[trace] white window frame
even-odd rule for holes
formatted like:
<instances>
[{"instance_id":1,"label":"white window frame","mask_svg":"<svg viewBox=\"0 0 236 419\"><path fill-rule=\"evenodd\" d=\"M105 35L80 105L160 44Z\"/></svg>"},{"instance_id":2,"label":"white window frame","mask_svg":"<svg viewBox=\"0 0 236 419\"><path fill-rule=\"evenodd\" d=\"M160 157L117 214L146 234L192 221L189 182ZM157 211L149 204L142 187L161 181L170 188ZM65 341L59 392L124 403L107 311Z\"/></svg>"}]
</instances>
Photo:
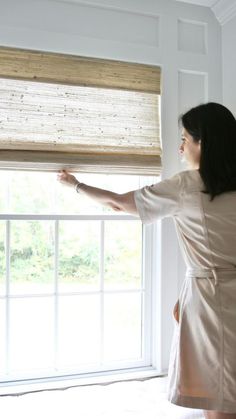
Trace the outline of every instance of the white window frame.
<instances>
[{"instance_id":1,"label":"white window frame","mask_svg":"<svg viewBox=\"0 0 236 419\"><path fill-rule=\"evenodd\" d=\"M58 388L77 385L90 384L156 376L163 375L161 368L161 310L160 297L161 293L160 270L160 251L158 254L156 243L161 243L161 233L160 222L149 225L143 225L142 230L142 246L143 250L142 261L143 259L142 273L145 284L145 288L140 288L141 292L145 290L143 294L145 298L143 317L142 332L144 334L142 352L146 354L145 358L139 362L127 363L121 362L107 366L106 362L106 372L103 367L95 372L88 370L86 373L80 372L62 375L61 373L48 378L42 377L29 378L0 383L0 394L12 394L24 391L34 391L38 389ZM104 222L110 220L137 220L137 218L130 215L75 215L63 215L55 214L51 215L25 214L0 214L0 220L6 220L6 302L6 321L9 325L9 301L10 257L10 223L14 220L43 220L55 222L55 267L54 290L55 302L54 306L55 314L57 311L57 289L58 285L57 281L58 251L58 226L60 221L69 220L93 220L100 221L101 235L100 260L100 270L101 274L100 283L100 290L95 292L101 292L101 299L104 295L101 287L103 279L103 266L101 266L103 262L104 240ZM9 329L7 326L6 331L6 352L9 348ZM55 327L55 343L57 334L57 321ZM137 292L138 290L132 291L124 290L125 293L130 292ZM44 293L42 296L51 296L53 295ZM142 184L145 185L145 178L142 178ZM27 294L27 297L34 296ZM111 293L116 293L113 289ZM37 293L37 298L41 295ZM75 294L70 292L69 295ZM23 295L18 296L23 298Z\"/></svg>"}]
</instances>

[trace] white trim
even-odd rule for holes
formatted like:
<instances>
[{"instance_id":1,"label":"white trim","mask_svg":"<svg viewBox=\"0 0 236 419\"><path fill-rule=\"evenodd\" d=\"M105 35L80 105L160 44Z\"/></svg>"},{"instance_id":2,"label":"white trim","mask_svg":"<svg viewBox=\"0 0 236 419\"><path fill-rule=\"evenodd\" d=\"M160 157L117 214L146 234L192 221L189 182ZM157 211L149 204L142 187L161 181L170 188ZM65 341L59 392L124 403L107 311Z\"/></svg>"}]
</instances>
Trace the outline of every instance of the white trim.
<instances>
[{"instance_id":1,"label":"white trim","mask_svg":"<svg viewBox=\"0 0 236 419\"><path fill-rule=\"evenodd\" d=\"M152 298L152 282L155 280L152 276L152 227L143 225L142 238L143 249L142 262L143 260L142 271L142 286L143 292L141 293L142 303L142 338L141 336L142 344L142 357L145 361L146 365L151 365L152 363L151 343L152 333L156 333L153 327L152 318L151 304ZM146 356L143 358L144 354Z\"/></svg>"},{"instance_id":2,"label":"white trim","mask_svg":"<svg viewBox=\"0 0 236 419\"><path fill-rule=\"evenodd\" d=\"M153 368L139 367L141 368L129 369L123 370L123 372L118 372L112 371L104 373L98 372L100 373L85 374L78 377L61 377L57 380L54 378L46 382L40 379L36 382L32 380L27 382L21 382L16 385L6 385L1 388L1 396L8 395L15 395L30 392L42 391L42 383L45 390L59 389L63 389L71 387L75 387L80 386L98 384L108 384L119 381L135 380L139 380L147 378L156 377L163 377L167 374L160 374L157 369Z\"/></svg>"},{"instance_id":3,"label":"white trim","mask_svg":"<svg viewBox=\"0 0 236 419\"><path fill-rule=\"evenodd\" d=\"M216 17L221 25L223 25L228 22L234 17L236 16L236 4L235 0L218 0L212 8L213 12L214 12Z\"/></svg>"},{"instance_id":4,"label":"white trim","mask_svg":"<svg viewBox=\"0 0 236 419\"><path fill-rule=\"evenodd\" d=\"M0 393L2 396L2 389L23 385L24 386L35 384L39 384L41 390L47 389L47 383L56 383L61 381L65 382L66 381L78 380L80 384L80 378L83 379L89 377L91 384L93 383L92 378L95 377L95 381L101 374L101 377L116 374L123 374L123 371L133 372L141 370L153 370L154 368L145 364L145 361L140 359L134 360L127 359L120 361L111 361L100 365L93 363L91 363L78 367L78 365L72 365L69 367L60 368L60 371L56 371L52 369L45 368L38 371L31 372L30 376L21 372L15 373L13 378L9 373L8 379L0 382ZM51 387L55 388L55 384Z\"/></svg>"},{"instance_id":5,"label":"white trim","mask_svg":"<svg viewBox=\"0 0 236 419\"><path fill-rule=\"evenodd\" d=\"M211 7L215 4L217 0L175 0L177 1L186 3L191 4L197 5L198 6Z\"/></svg>"},{"instance_id":6,"label":"white trim","mask_svg":"<svg viewBox=\"0 0 236 419\"><path fill-rule=\"evenodd\" d=\"M57 0L55 1L67 4L74 4L78 6L102 9L103 10L108 10L117 12L121 12L128 13L141 16L154 17L155 17L159 18L160 14L160 13L156 11L152 11L143 9L142 5L134 4L133 6L130 2L130 4L126 4L125 6L117 4L115 5L109 4L105 1L87 0ZM177 1L181 1L183 0L179 0Z\"/></svg>"},{"instance_id":7,"label":"white trim","mask_svg":"<svg viewBox=\"0 0 236 419\"><path fill-rule=\"evenodd\" d=\"M88 220L86 221L95 220L119 220L117 221L124 220L134 220L138 222L139 218L129 215L107 215L103 214L99 215L70 215L48 214L0 214L0 220L56 220L63 220L61 221L68 220Z\"/></svg>"},{"instance_id":8,"label":"white trim","mask_svg":"<svg viewBox=\"0 0 236 419\"><path fill-rule=\"evenodd\" d=\"M55 324L54 331L54 367L57 368L58 358L58 332L59 328L58 319L58 302L59 304L58 297L58 274L59 252L59 222L57 219L55 222L54 231L55 239L55 243L54 250L55 248L54 263L54 326Z\"/></svg>"},{"instance_id":9,"label":"white trim","mask_svg":"<svg viewBox=\"0 0 236 419\"><path fill-rule=\"evenodd\" d=\"M176 0L176 1L194 5L198 6L202 6L206 7L211 8L220 24L223 25L228 22L234 17L236 16L236 4L235 0Z\"/></svg>"},{"instance_id":10,"label":"white trim","mask_svg":"<svg viewBox=\"0 0 236 419\"><path fill-rule=\"evenodd\" d=\"M103 219L100 224L100 265L99 269L100 273L100 332L101 330L100 337L100 358L102 364L104 361L104 295L105 291L104 286L104 267L105 245L105 224Z\"/></svg>"},{"instance_id":11,"label":"white trim","mask_svg":"<svg viewBox=\"0 0 236 419\"><path fill-rule=\"evenodd\" d=\"M161 222L159 221L154 223L152 228L153 234L152 241L152 251L153 255L152 268L152 322L153 326L152 333L152 366L157 369L161 373L163 373L163 365L162 361L163 357L162 352L162 338L163 340L162 331L162 299L161 295L162 281L161 269L162 271L161 262Z\"/></svg>"},{"instance_id":12,"label":"white trim","mask_svg":"<svg viewBox=\"0 0 236 419\"><path fill-rule=\"evenodd\" d=\"M55 293L45 292L46 293L30 294L16 294L10 293L12 294L8 297L10 301L12 299L33 298L42 298L51 297L55 296ZM98 295L102 292L99 290L93 290L95 291L89 290L91 291L81 291L75 292L71 291L67 292L59 292L58 295L63 297L68 296L89 295ZM140 288L134 288L136 289L131 289L107 290L101 291L105 294L119 294L126 293L124 294L140 293L145 291L144 289ZM0 295L0 300L6 298L6 295Z\"/></svg>"},{"instance_id":13,"label":"white trim","mask_svg":"<svg viewBox=\"0 0 236 419\"><path fill-rule=\"evenodd\" d=\"M9 358L10 350L9 352L10 344L10 330L9 326L10 322L10 302L9 298L10 290L10 230L11 226L10 225L10 221L6 221L5 241L6 255L6 334L5 336L6 340L5 344L6 370L7 374L9 371L10 360Z\"/></svg>"}]
</instances>

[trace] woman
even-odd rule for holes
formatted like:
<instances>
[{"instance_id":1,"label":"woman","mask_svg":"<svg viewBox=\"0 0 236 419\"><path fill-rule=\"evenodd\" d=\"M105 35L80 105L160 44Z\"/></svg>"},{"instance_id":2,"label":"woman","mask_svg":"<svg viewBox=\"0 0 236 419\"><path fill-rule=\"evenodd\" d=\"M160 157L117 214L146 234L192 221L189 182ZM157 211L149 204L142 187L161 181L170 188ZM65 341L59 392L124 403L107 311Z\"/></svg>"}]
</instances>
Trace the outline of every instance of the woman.
<instances>
[{"instance_id":1,"label":"woman","mask_svg":"<svg viewBox=\"0 0 236 419\"><path fill-rule=\"evenodd\" d=\"M230 111L222 105L214 103L207 103L191 109L180 118L183 126L182 143L179 150L189 164L190 168L156 184L123 194L119 194L82 184L73 176L64 170L57 176L61 182L74 187L79 192L117 211L123 211L139 216L143 223L150 223L165 217L172 217L175 223L179 241L187 267L186 275L174 311L174 319L175 327L171 350L168 377L168 400L177 405L204 410L205 419L236 419L236 120Z\"/></svg>"}]
</instances>

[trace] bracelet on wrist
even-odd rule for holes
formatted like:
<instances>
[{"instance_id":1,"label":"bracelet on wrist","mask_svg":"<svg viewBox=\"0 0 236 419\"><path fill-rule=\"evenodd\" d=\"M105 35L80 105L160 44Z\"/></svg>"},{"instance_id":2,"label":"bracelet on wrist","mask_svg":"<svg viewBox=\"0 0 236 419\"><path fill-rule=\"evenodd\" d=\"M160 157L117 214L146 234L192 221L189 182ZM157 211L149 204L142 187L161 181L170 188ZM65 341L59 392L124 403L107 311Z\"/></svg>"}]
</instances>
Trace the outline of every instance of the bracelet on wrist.
<instances>
[{"instance_id":1,"label":"bracelet on wrist","mask_svg":"<svg viewBox=\"0 0 236 419\"><path fill-rule=\"evenodd\" d=\"M75 189L77 193L80 193L80 186L83 184L81 182L77 182L75 186Z\"/></svg>"}]
</instances>

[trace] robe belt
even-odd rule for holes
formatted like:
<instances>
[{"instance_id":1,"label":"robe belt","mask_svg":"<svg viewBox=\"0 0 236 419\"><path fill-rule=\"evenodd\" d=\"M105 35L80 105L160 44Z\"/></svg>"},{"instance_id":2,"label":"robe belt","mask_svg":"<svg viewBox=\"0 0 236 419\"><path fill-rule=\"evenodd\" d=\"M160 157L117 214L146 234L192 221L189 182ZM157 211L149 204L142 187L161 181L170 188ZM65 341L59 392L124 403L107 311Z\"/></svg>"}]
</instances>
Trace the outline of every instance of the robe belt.
<instances>
[{"instance_id":1,"label":"robe belt","mask_svg":"<svg viewBox=\"0 0 236 419\"><path fill-rule=\"evenodd\" d=\"M213 290L215 294L215 287L219 284L219 280L221 277L224 278L235 278L236 281L236 266L232 268L217 267L207 268L200 268L202 267L196 268L187 268L186 275L187 277L204 278L208 279L210 280L213 276L214 280L214 284L210 281L213 286Z\"/></svg>"}]
</instances>

